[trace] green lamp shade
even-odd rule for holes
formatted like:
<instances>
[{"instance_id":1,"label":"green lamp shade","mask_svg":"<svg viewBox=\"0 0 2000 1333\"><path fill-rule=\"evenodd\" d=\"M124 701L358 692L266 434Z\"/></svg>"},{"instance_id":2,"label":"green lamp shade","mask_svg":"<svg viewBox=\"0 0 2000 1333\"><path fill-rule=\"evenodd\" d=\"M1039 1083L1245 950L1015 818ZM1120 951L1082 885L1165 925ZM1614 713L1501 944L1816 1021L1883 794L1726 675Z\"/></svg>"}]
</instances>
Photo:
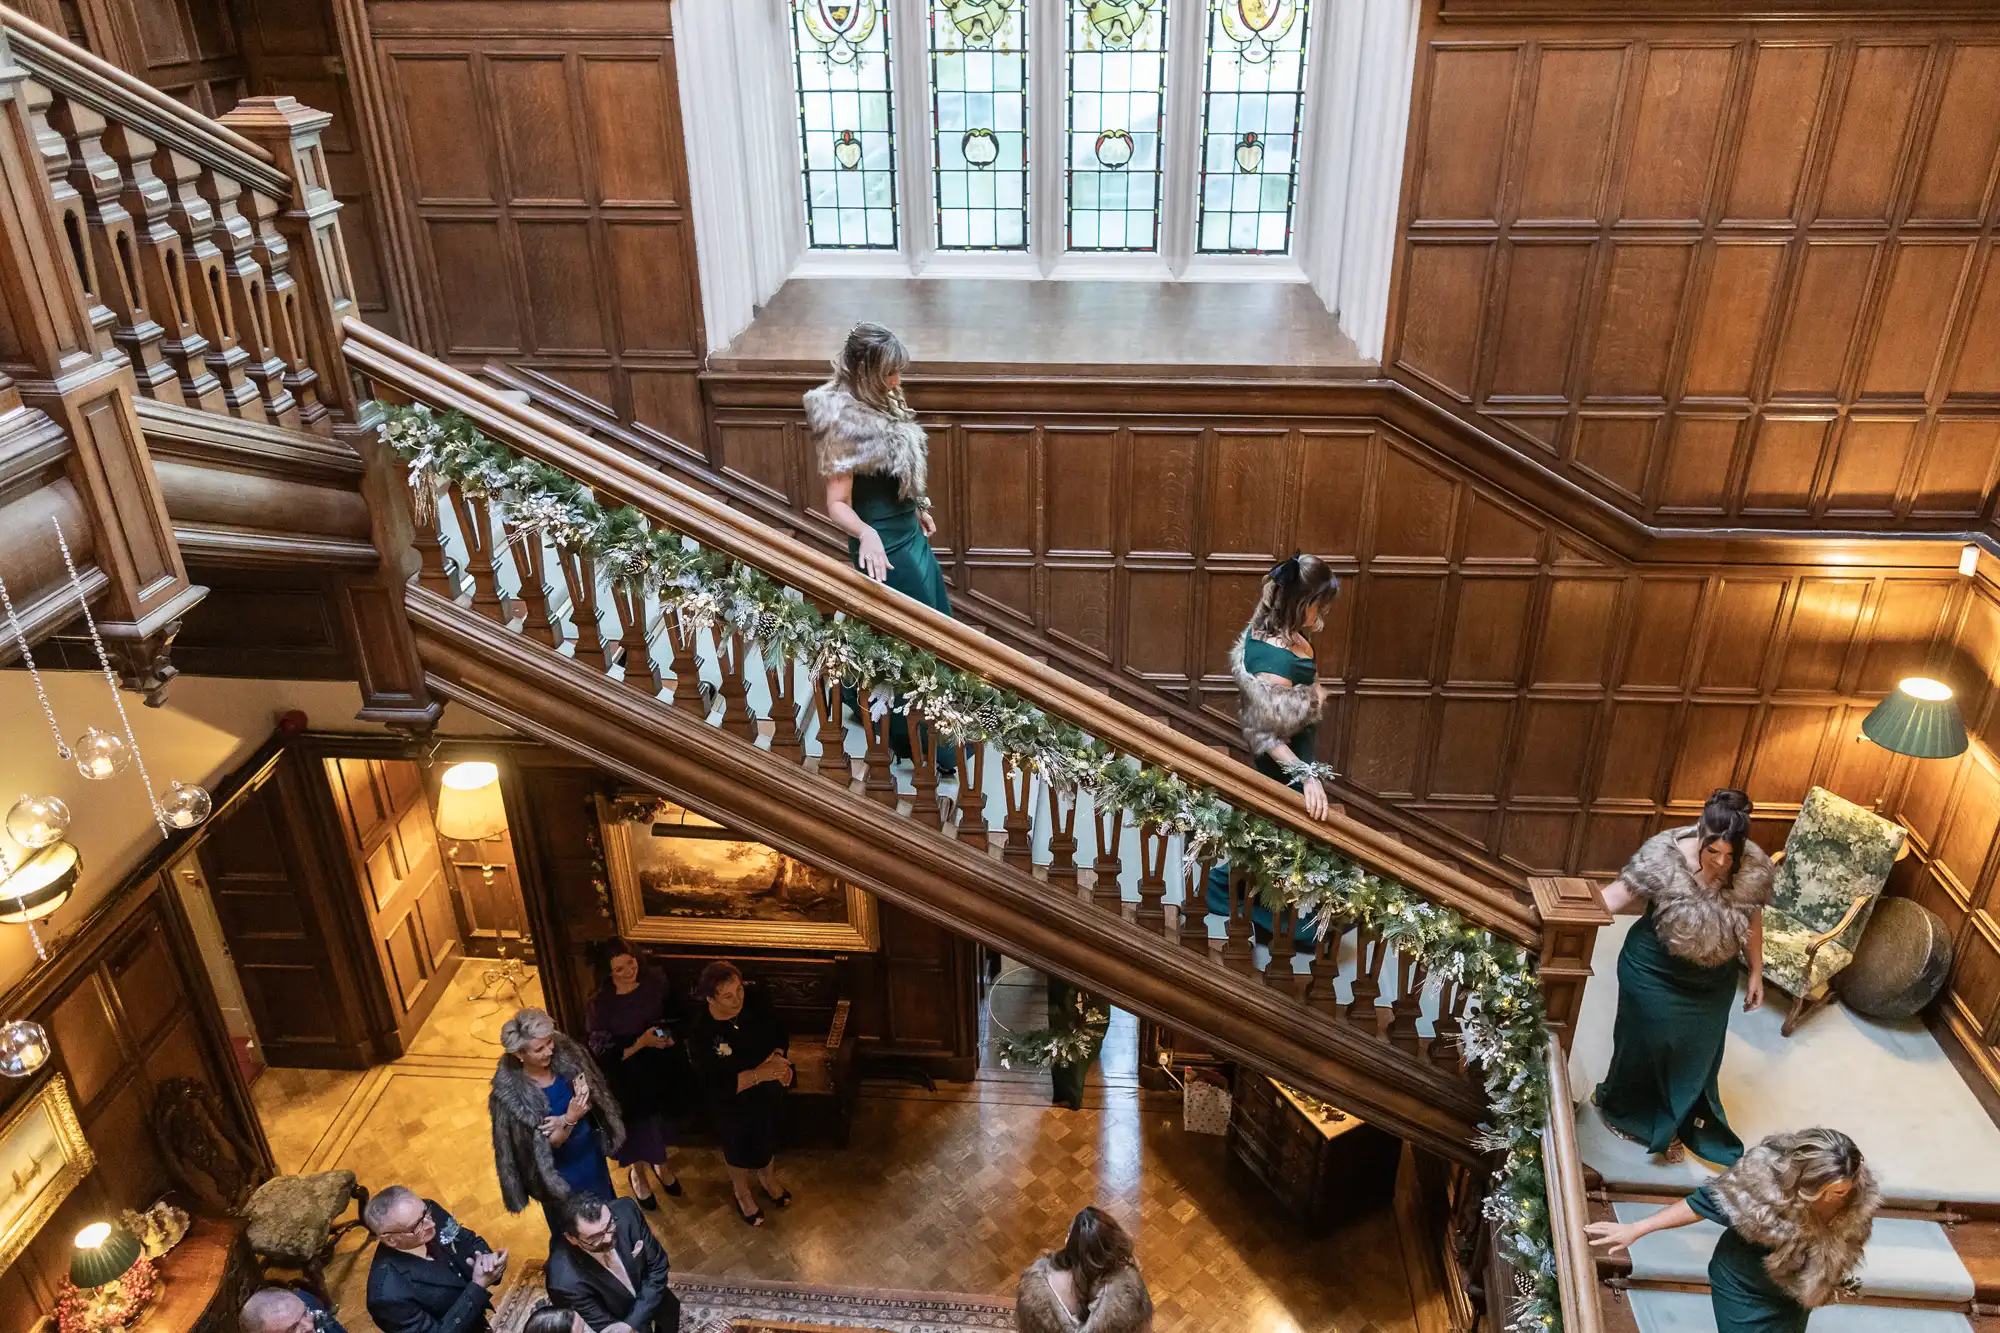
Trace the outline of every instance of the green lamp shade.
<instances>
[{"instance_id":1,"label":"green lamp shade","mask_svg":"<svg viewBox=\"0 0 2000 1333\"><path fill-rule=\"evenodd\" d=\"M123 1277L139 1259L142 1252L139 1240L128 1229L99 1221L85 1228L77 1234L70 1270L70 1281L79 1289L99 1287Z\"/></svg>"},{"instance_id":2,"label":"green lamp shade","mask_svg":"<svg viewBox=\"0 0 2000 1333\"><path fill-rule=\"evenodd\" d=\"M1893 752L1919 758L1950 758L1965 752L1969 743L1957 704L1949 687L1927 678L1913 677L1905 680L1873 709L1862 724L1862 732L1875 743Z\"/></svg>"}]
</instances>

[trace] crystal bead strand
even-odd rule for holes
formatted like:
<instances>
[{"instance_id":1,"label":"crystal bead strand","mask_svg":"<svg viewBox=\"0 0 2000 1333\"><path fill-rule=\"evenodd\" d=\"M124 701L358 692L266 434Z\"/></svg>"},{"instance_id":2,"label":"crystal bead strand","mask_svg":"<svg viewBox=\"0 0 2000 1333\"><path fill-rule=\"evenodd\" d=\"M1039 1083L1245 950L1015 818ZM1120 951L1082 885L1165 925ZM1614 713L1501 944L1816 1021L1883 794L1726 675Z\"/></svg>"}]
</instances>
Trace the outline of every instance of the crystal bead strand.
<instances>
[{"instance_id":1,"label":"crystal bead strand","mask_svg":"<svg viewBox=\"0 0 2000 1333\"><path fill-rule=\"evenodd\" d=\"M59 520L52 518L62 556L98 658L108 684L152 812L155 822L164 838L172 832L166 815L155 796L136 735L122 700L119 684L96 624Z\"/></svg>"},{"instance_id":2,"label":"crystal bead strand","mask_svg":"<svg viewBox=\"0 0 2000 1333\"><path fill-rule=\"evenodd\" d=\"M56 741L58 757L66 762L74 759L74 754L61 733L27 639L4 581L0 578L0 606L4 606L16 642L21 652L23 663L29 674L42 709Z\"/></svg>"}]
</instances>

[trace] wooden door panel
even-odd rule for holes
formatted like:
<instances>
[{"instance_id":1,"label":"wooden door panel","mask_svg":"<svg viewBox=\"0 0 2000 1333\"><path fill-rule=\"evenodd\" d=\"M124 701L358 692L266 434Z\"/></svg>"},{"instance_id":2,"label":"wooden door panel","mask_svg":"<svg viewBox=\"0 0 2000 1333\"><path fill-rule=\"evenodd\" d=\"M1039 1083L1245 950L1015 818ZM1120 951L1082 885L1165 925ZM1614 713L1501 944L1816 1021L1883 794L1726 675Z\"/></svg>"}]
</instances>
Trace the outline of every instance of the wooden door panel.
<instances>
[{"instance_id":1,"label":"wooden door panel","mask_svg":"<svg viewBox=\"0 0 2000 1333\"><path fill-rule=\"evenodd\" d=\"M341 977L352 955L337 945L341 912L332 895L355 892L352 878L329 871L319 860L306 776L290 753L279 757L259 780L260 786L234 804L203 839L197 855L268 1063L275 1066L364 1067L374 1055L360 998L363 979Z\"/></svg>"}]
</instances>

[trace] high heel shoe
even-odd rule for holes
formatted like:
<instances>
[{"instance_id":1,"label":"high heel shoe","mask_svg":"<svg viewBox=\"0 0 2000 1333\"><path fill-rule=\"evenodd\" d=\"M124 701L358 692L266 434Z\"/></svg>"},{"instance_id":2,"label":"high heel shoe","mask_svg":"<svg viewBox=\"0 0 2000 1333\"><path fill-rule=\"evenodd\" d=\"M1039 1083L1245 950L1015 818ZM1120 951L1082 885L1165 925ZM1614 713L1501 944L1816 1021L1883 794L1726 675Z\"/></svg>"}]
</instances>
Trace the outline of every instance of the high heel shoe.
<instances>
[{"instance_id":1,"label":"high heel shoe","mask_svg":"<svg viewBox=\"0 0 2000 1333\"><path fill-rule=\"evenodd\" d=\"M679 1198L683 1196L683 1183L677 1176L673 1181L663 1184L660 1188L670 1197Z\"/></svg>"},{"instance_id":2,"label":"high heel shoe","mask_svg":"<svg viewBox=\"0 0 2000 1333\"><path fill-rule=\"evenodd\" d=\"M628 1168L628 1180L634 1200L644 1211L657 1211L659 1207L657 1199L651 1192L642 1196L638 1193L643 1181L640 1168L635 1165Z\"/></svg>"},{"instance_id":3,"label":"high heel shoe","mask_svg":"<svg viewBox=\"0 0 2000 1333\"><path fill-rule=\"evenodd\" d=\"M781 1208L787 1208L791 1206L794 1197L788 1187L779 1192L774 1193L760 1182L760 1187L775 1206Z\"/></svg>"},{"instance_id":4,"label":"high heel shoe","mask_svg":"<svg viewBox=\"0 0 2000 1333\"><path fill-rule=\"evenodd\" d=\"M740 1217L745 1224L754 1227L760 1227L764 1225L765 1221L764 1215L761 1209L748 1213L744 1213L739 1202L737 1206Z\"/></svg>"}]
</instances>

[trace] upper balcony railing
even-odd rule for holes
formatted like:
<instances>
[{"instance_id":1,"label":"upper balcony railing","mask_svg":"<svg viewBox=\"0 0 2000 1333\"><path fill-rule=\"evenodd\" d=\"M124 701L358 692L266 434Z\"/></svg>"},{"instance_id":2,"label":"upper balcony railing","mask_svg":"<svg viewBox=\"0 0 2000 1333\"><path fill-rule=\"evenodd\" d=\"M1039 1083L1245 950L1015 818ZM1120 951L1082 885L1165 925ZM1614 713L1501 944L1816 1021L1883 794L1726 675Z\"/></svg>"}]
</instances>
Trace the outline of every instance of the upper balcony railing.
<instances>
[{"instance_id":1,"label":"upper balcony railing","mask_svg":"<svg viewBox=\"0 0 2000 1333\"><path fill-rule=\"evenodd\" d=\"M353 414L354 391L340 363L337 320L353 310L352 286L319 136L331 117L286 97L252 97L215 122L12 10L0 9L12 70L62 233L62 247L80 285L97 356L129 358L140 395L166 403L325 434Z\"/></svg>"}]
</instances>

